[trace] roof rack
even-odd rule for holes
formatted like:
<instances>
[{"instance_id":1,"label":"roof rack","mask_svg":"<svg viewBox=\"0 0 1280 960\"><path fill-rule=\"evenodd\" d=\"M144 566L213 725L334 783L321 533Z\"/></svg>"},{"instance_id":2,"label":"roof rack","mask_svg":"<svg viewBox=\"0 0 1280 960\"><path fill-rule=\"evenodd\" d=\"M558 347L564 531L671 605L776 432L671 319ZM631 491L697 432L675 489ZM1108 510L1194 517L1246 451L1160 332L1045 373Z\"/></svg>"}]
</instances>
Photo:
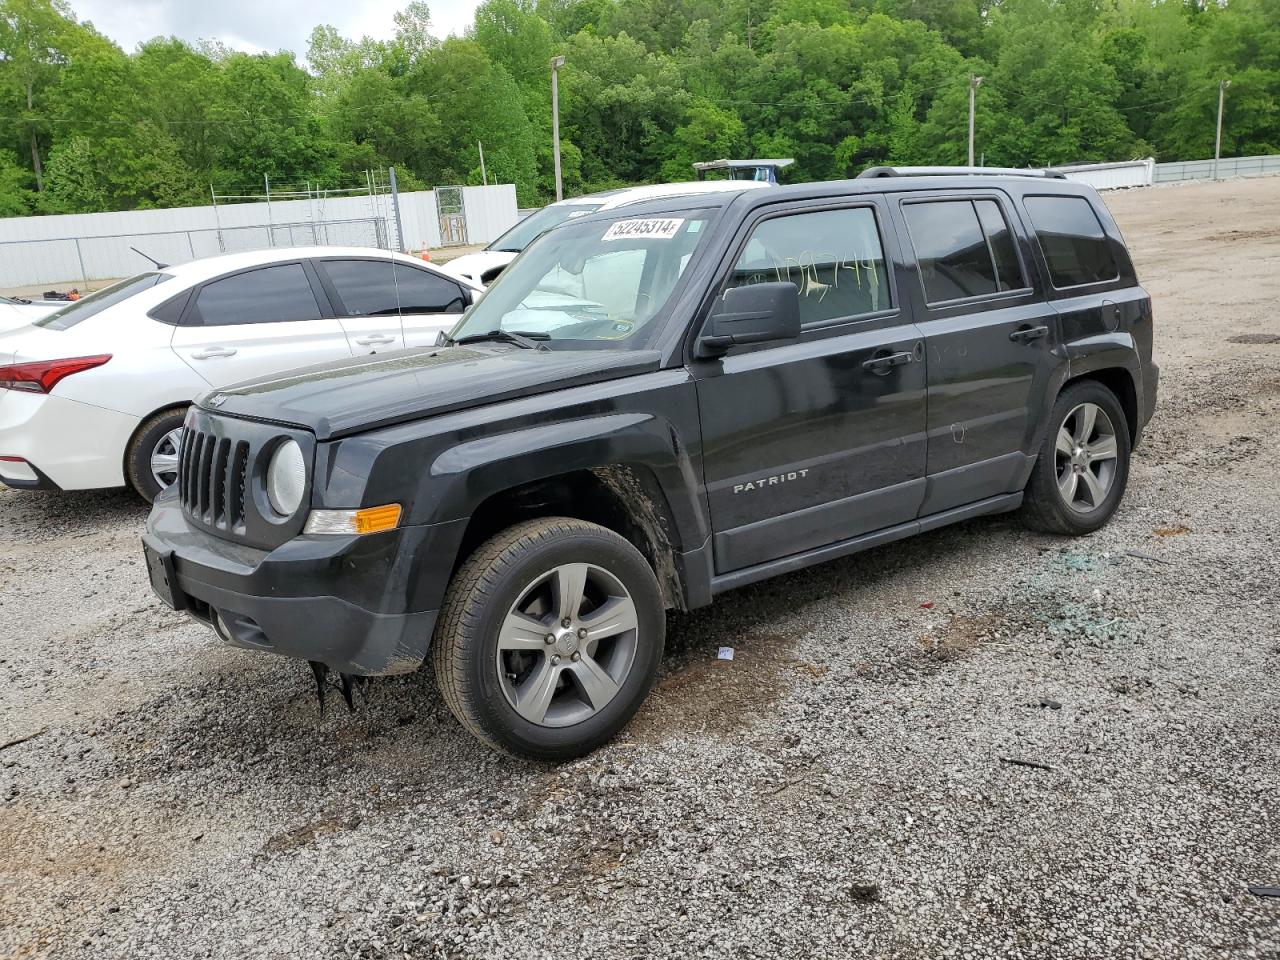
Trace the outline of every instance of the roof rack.
<instances>
[{"instance_id":1,"label":"roof rack","mask_svg":"<svg viewBox=\"0 0 1280 960\"><path fill-rule=\"evenodd\" d=\"M1065 174L1051 168L1013 168L950 166L873 166L859 173L856 179L893 177L942 176L1013 176L1043 178L1066 179Z\"/></svg>"}]
</instances>

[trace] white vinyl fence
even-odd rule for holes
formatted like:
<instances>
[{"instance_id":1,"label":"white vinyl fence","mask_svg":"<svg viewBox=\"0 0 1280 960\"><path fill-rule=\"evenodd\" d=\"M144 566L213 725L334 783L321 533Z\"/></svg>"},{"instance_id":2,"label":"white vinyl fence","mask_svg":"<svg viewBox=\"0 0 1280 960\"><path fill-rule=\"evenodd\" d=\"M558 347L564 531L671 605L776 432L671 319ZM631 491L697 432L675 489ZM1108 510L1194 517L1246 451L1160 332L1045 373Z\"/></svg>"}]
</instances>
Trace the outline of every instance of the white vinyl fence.
<instances>
[{"instance_id":1,"label":"white vinyl fence","mask_svg":"<svg viewBox=\"0 0 1280 960\"><path fill-rule=\"evenodd\" d=\"M1064 174L1068 180L1085 183L1099 190L1116 189L1147 186L1153 182L1153 169L1155 165L1153 158L1147 158L1134 161L1057 166L1053 168Z\"/></svg>"},{"instance_id":2,"label":"white vinyl fence","mask_svg":"<svg viewBox=\"0 0 1280 960\"><path fill-rule=\"evenodd\" d=\"M161 261L175 264L216 254L276 246L335 245L391 248L397 245L397 225L390 195L306 199L139 211L0 219L0 289L46 284L80 284L132 275L150 266L131 246ZM518 220L514 185L462 187L468 241L474 244L491 242ZM399 194L404 249L432 249L441 246L440 226L434 191L419 191Z\"/></svg>"}]
</instances>

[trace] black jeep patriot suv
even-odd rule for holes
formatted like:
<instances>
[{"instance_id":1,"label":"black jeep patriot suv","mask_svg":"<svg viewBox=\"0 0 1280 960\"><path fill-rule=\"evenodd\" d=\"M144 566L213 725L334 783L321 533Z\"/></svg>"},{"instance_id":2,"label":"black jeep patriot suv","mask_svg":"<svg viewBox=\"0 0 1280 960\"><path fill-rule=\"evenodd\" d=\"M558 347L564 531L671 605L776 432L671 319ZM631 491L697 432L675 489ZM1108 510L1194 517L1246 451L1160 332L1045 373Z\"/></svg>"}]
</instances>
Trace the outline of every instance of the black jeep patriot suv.
<instances>
[{"instance_id":1,"label":"black jeep patriot suv","mask_svg":"<svg viewBox=\"0 0 1280 960\"><path fill-rule=\"evenodd\" d=\"M1151 307L1115 223L1093 190L1052 174L877 168L854 180L661 200L574 220L537 239L467 313L442 346L318 366L205 395L188 413L178 481L156 500L144 540L153 586L165 601L209 624L226 643L303 659L351 678L414 671L429 655L445 699L460 721L483 741L518 754L557 759L585 753L613 736L640 707L660 667L666 608L695 609L726 590L975 516L1019 509L1037 529L1083 535L1106 523L1124 494L1131 453L1156 401Z\"/></svg>"}]
</instances>

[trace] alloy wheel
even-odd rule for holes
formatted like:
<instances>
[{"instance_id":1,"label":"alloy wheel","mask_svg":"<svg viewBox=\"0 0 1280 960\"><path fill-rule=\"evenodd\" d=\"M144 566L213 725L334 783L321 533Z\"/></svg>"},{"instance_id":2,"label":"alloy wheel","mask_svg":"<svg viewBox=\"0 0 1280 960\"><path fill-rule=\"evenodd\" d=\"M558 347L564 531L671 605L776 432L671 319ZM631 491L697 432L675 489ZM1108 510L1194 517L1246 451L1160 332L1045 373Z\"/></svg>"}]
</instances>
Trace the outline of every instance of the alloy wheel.
<instances>
[{"instance_id":1,"label":"alloy wheel","mask_svg":"<svg viewBox=\"0 0 1280 960\"><path fill-rule=\"evenodd\" d=\"M495 660L500 684L509 704L528 722L549 727L569 726L595 715L614 699L627 679L635 659L638 637L637 605L619 578L593 563L567 563L546 572L524 588L501 624Z\"/></svg>"},{"instance_id":2,"label":"alloy wheel","mask_svg":"<svg viewBox=\"0 0 1280 960\"><path fill-rule=\"evenodd\" d=\"M1087 402L1073 408L1059 428L1055 443L1057 487L1064 503L1072 510L1081 513L1089 513L1102 505L1117 478L1118 450L1115 428L1107 412L1096 404Z\"/></svg>"}]
</instances>

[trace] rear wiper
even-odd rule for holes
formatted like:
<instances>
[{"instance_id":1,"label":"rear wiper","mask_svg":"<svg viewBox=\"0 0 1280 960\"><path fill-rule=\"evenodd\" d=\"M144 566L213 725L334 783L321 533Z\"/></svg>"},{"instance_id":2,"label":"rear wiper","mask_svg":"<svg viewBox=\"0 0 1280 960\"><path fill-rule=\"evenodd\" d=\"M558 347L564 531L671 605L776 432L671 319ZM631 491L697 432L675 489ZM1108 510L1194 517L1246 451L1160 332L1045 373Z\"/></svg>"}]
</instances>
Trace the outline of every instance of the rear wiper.
<instances>
[{"instance_id":1,"label":"rear wiper","mask_svg":"<svg viewBox=\"0 0 1280 960\"><path fill-rule=\"evenodd\" d=\"M537 341L545 341L551 339L549 334L543 332L513 331L499 329L483 333L468 335L452 341L456 345L493 340L513 343L523 348L530 349L545 349Z\"/></svg>"}]
</instances>

